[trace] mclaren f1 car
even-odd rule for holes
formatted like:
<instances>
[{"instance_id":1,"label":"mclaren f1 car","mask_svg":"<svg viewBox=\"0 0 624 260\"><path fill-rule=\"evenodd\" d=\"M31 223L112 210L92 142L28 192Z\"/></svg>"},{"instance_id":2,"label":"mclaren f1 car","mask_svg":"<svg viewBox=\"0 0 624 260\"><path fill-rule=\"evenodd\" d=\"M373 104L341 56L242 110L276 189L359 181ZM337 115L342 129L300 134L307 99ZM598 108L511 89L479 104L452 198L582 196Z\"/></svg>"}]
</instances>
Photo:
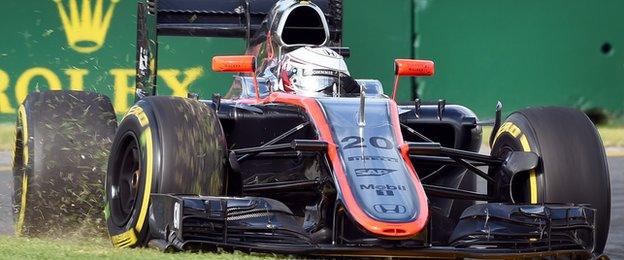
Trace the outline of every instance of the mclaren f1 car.
<instances>
[{"instance_id":1,"label":"mclaren f1 car","mask_svg":"<svg viewBox=\"0 0 624 260\"><path fill-rule=\"evenodd\" d=\"M51 224L69 226L87 219L97 219L103 210L109 236L115 247L151 246L163 250L234 250L316 256L371 256L477 258L559 257L590 258L602 254L609 230L610 198L609 176L603 145L592 123L582 112L567 108L546 107L521 109L501 120L502 104L497 104L493 121L481 122L470 109L443 101L396 103L399 76L433 76L435 63L426 60L398 59L394 63L395 85L387 92L378 80L352 78L345 62L351 51L342 45L342 2L338 0L244 0L238 1L148 0L138 3L136 102L118 124L108 98L96 93L65 91L31 93L19 109L14 167L15 186L14 203L18 233L32 236L48 230ZM212 57L214 71L236 73L228 94L202 99L192 92L185 98L156 95L158 35L246 38L248 47L243 55ZM479 154L482 138L488 138L491 154ZM492 136L482 137L482 125L492 125Z\"/></svg>"}]
</instances>

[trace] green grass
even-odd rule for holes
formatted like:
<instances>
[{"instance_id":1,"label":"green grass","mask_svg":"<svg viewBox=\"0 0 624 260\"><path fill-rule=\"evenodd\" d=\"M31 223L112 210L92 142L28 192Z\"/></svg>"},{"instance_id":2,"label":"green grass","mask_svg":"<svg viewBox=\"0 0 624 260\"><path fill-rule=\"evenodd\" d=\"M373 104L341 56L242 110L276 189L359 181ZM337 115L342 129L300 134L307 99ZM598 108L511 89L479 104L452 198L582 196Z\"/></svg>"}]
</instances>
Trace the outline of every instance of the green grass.
<instances>
[{"instance_id":1,"label":"green grass","mask_svg":"<svg viewBox=\"0 0 624 260\"><path fill-rule=\"evenodd\" d=\"M624 126L599 126L598 129L605 147L624 147ZM483 134L482 145L485 147L489 147L489 138L492 131L492 127L488 126L483 127Z\"/></svg>"},{"instance_id":2,"label":"green grass","mask_svg":"<svg viewBox=\"0 0 624 260\"><path fill-rule=\"evenodd\" d=\"M624 147L624 127L620 126L603 126L598 128L599 131L603 142L606 148L607 147Z\"/></svg>"},{"instance_id":3,"label":"green grass","mask_svg":"<svg viewBox=\"0 0 624 260\"><path fill-rule=\"evenodd\" d=\"M605 147L624 147L624 126L599 126L598 129L602 138ZM13 151L14 142L15 128L13 123L0 123L0 151ZM483 127L483 145L488 146L488 142L492 127Z\"/></svg>"},{"instance_id":4,"label":"green grass","mask_svg":"<svg viewBox=\"0 0 624 260\"><path fill-rule=\"evenodd\" d=\"M14 143L15 139L15 124L13 123L0 123L0 150L11 151L13 150Z\"/></svg>"},{"instance_id":5,"label":"green grass","mask_svg":"<svg viewBox=\"0 0 624 260\"><path fill-rule=\"evenodd\" d=\"M211 253L163 253L157 250L147 248L133 249L121 249L113 248L109 241L105 238L90 238L74 237L66 239L17 238L13 236L0 236L0 259L105 259L157 259L161 260L174 259L272 259L272 256L264 255L251 255L238 252L232 254L226 253L221 254Z\"/></svg>"},{"instance_id":6,"label":"green grass","mask_svg":"<svg viewBox=\"0 0 624 260\"><path fill-rule=\"evenodd\" d=\"M482 147L489 147L489 139L492 131L492 127L490 126L486 126L482 127Z\"/></svg>"}]
</instances>

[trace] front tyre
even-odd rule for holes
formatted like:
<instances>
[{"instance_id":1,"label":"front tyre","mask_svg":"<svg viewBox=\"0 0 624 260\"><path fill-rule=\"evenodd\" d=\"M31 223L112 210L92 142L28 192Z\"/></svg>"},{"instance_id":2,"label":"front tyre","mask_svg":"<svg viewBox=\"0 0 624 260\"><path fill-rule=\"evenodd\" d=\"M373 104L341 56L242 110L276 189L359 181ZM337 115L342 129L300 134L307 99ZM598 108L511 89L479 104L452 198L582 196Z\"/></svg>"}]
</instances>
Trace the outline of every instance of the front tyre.
<instances>
[{"instance_id":1,"label":"front tyre","mask_svg":"<svg viewBox=\"0 0 624 260\"><path fill-rule=\"evenodd\" d=\"M575 109L551 107L525 109L512 113L502 125L496 134L491 153L494 156L500 157L511 151L528 151L535 152L540 158L540 162L535 170L517 174L512 181L510 196L514 203L565 203L588 204L596 210L595 225L596 238L594 252L599 254L603 251L609 231L610 213L610 187L608 167L604 148L601 140L594 126L587 116ZM489 189L497 189L490 185Z\"/></svg>"},{"instance_id":2,"label":"front tyre","mask_svg":"<svg viewBox=\"0 0 624 260\"><path fill-rule=\"evenodd\" d=\"M104 231L97 228L102 226L102 210L103 184L106 167L106 162L116 127L116 119L112 105L107 97L96 93L76 91L47 91L30 93L19 109L16 127L16 134L13 167L14 186L13 201L17 235L33 236L51 234L72 230L90 233L94 231L98 233ZM96 227L95 230L86 227Z\"/></svg>"},{"instance_id":3,"label":"front tyre","mask_svg":"<svg viewBox=\"0 0 624 260\"><path fill-rule=\"evenodd\" d=\"M159 193L206 195L222 195L224 190L224 172L226 145L222 127L213 109L195 100L176 97L155 96L142 99L133 106L120 123L110 155L106 180L106 201L105 212L109 234L115 247L129 247L143 245L148 241L148 222L150 194Z\"/></svg>"}]
</instances>

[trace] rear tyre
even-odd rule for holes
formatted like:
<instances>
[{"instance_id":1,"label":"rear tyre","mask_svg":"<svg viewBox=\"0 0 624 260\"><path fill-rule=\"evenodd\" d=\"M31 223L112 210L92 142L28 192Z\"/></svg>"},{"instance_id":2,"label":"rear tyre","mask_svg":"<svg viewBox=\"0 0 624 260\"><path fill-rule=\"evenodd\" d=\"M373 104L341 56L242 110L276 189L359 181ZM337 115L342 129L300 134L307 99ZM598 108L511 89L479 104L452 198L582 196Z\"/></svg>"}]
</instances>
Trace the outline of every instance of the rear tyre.
<instances>
[{"instance_id":1,"label":"rear tyre","mask_svg":"<svg viewBox=\"0 0 624 260\"><path fill-rule=\"evenodd\" d=\"M566 203L587 204L596 209L595 221L596 225L596 241L595 253L602 253L608 236L610 217L610 186L608 168L605 152L602 142L594 126L587 116L577 110L566 108L546 107L524 109L511 114L497 133L493 144L491 154L495 156L502 156L510 151L531 151L537 153L540 157L540 162L535 170L517 174L512 181L511 190L511 199L517 203Z\"/></svg>"},{"instance_id":2,"label":"rear tyre","mask_svg":"<svg viewBox=\"0 0 624 260\"><path fill-rule=\"evenodd\" d=\"M116 118L111 103L107 97L96 93L68 91L31 92L19 109L16 127L16 137L13 167L14 185L13 202L14 216L16 223L16 234L21 235L37 235L60 231L65 232L86 226L103 227L102 209L103 185L106 168L106 160L116 128Z\"/></svg>"},{"instance_id":3,"label":"rear tyre","mask_svg":"<svg viewBox=\"0 0 624 260\"><path fill-rule=\"evenodd\" d=\"M224 171L226 151L225 137L220 123L213 109L195 100L176 97L157 96L145 98L135 104L120 123L111 151L106 179L106 215L108 231L114 247L131 247L143 245L149 241L148 222L150 194L157 193L208 195L222 195L224 191Z\"/></svg>"}]
</instances>

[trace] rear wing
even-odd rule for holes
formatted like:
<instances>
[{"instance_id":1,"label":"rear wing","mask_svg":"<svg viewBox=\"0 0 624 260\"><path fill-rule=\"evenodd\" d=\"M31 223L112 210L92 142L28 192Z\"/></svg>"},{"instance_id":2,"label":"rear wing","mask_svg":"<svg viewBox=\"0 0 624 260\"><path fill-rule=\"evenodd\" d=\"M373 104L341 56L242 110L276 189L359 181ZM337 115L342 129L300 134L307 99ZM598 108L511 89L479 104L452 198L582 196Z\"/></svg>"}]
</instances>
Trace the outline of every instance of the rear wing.
<instances>
[{"instance_id":1,"label":"rear wing","mask_svg":"<svg viewBox=\"0 0 624 260\"><path fill-rule=\"evenodd\" d=\"M137 74L136 81L137 99L149 95L155 95L158 36L224 37L243 38L249 40L260 27L264 20L279 0L142 0L138 2L137 19ZM342 0L312 0L322 10L326 18L330 33L330 41L333 45L340 46L342 37ZM293 2L303 0L288 0Z\"/></svg>"},{"instance_id":2,"label":"rear wing","mask_svg":"<svg viewBox=\"0 0 624 260\"><path fill-rule=\"evenodd\" d=\"M253 35L278 0L162 0L148 0L149 13L157 16L157 35L205 36L210 37L233 37L240 38L249 37L248 33ZM314 3L321 8L326 17L332 36L339 36L342 29L342 0L315 0Z\"/></svg>"}]
</instances>

